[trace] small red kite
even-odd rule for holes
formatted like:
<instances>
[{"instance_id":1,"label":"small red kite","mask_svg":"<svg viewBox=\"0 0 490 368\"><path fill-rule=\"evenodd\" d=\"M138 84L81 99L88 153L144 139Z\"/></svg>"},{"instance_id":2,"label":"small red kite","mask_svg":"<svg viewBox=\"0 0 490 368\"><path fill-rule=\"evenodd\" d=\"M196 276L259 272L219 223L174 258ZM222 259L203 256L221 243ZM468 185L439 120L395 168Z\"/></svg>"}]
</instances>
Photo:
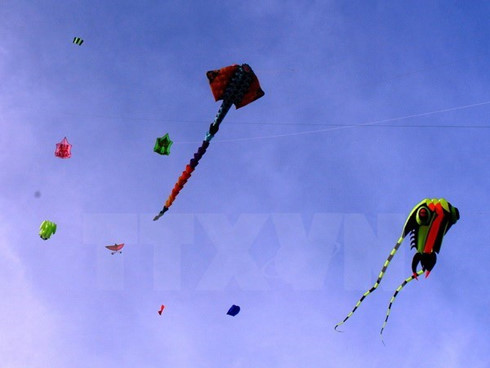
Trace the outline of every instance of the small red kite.
<instances>
[{"instance_id":1,"label":"small red kite","mask_svg":"<svg viewBox=\"0 0 490 368\"><path fill-rule=\"evenodd\" d=\"M115 243L117 244L111 245L105 247L113 252L110 253L113 255L118 252L121 253L122 253L121 249L123 248L125 244L123 243L119 244Z\"/></svg>"},{"instance_id":2,"label":"small red kite","mask_svg":"<svg viewBox=\"0 0 490 368\"><path fill-rule=\"evenodd\" d=\"M71 156L71 148L72 146L68 141L66 137L64 137L64 138L61 142L56 144L55 156L63 159L70 158Z\"/></svg>"},{"instance_id":3,"label":"small red kite","mask_svg":"<svg viewBox=\"0 0 490 368\"><path fill-rule=\"evenodd\" d=\"M164 305L161 305L161 307L159 311L158 312L159 315L162 315L162 313L165 307Z\"/></svg>"}]
</instances>

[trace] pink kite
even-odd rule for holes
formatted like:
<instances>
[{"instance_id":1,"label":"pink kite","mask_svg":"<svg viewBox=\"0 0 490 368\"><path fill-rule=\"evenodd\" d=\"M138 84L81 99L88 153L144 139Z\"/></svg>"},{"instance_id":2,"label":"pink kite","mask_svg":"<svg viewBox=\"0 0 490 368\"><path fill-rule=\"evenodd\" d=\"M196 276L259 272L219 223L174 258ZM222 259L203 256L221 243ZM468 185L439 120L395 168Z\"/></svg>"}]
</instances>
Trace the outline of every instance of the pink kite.
<instances>
[{"instance_id":1,"label":"pink kite","mask_svg":"<svg viewBox=\"0 0 490 368\"><path fill-rule=\"evenodd\" d=\"M105 247L113 252L111 252L112 255L118 252L121 253L122 253L121 249L124 247L124 243L119 244L115 243L117 244L111 245Z\"/></svg>"},{"instance_id":2,"label":"pink kite","mask_svg":"<svg viewBox=\"0 0 490 368\"><path fill-rule=\"evenodd\" d=\"M72 157L71 156L71 148L72 146L68 141L66 137L64 137L64 138L61 142L56 144L55 156L63 159Z\"/></svg>"},{"instance_id":3,"label":"pink kite","mask_svg":"<svg viewBox=\"0 0 490 368\"><path fill-rule=\"evenodd\" d=\"M161 305L161 307L159 311L158 312L159 315L162 315L162 313L165 307L164 305Z\"/></svg>"}]
</instances>

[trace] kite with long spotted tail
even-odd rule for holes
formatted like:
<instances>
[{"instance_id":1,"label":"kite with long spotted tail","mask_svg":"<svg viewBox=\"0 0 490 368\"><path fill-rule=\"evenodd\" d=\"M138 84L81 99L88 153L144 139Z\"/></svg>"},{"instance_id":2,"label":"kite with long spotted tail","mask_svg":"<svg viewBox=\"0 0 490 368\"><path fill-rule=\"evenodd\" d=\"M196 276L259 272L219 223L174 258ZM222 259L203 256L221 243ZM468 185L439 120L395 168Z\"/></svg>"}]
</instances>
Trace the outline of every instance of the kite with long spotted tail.
<instances>
[{"instance_id":1,"label":"kite with long spotted tail","mask_svg":"<svg viewBox=\"0 0 490 368\"><path fill-rule=\"evenodd\" d=\"M154 217L154 221L158 220L170 207L198 164L200 160L205 153L211 140L218 131L221 123L232 105L235 105L236 109L243 107L259 98L263 96L264 92L261 88L258 79L249 65L245 64L239 65L235 64L230 66L222 68L218 70L208 71L207 75L213 95L216 101L223 100L220 108L214 120L210 126L201 145L179 178L159 214Z\"/></svg>"},{"instance_id":2,"label":"kite with long spotted tail","mask_svg":"<svg viewBox=\"0 0 490 368\"><path fill-rule=\"evenodd\" d=\"M410 234L411 242L411 248L416 248L416 252L412 261L412 276L404 280L402 284L397 288L389 303L387 314L380 332L381 336L388 320L392 305L398 293L402 290L405 285L425 272L427 278L435 265L437 259L436 255L440 250L443 238L452 225L456 223L460 217L458 209L450 204L446 199L424 199L413 208L406 221L401 235L385 262L374 285L367 291L363 294L350 313L346 316L344 320L335 325L335 330L349 319L354 313L366 297L374 291L379 285L392 259L406 236ZM419 263L421 264L423 270L416 270Z\"/></svg>"}]
</instances>

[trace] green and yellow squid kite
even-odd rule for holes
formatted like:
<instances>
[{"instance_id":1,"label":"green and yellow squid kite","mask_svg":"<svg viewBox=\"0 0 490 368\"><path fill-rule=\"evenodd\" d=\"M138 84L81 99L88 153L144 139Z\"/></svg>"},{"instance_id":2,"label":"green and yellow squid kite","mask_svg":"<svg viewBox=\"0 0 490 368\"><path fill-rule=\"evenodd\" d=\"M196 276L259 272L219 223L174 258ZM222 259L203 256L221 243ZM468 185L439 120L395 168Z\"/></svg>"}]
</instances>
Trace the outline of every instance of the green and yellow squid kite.
<instances>
[{"instance_id":1,"label":"green and yellow squid kite","mask_svg":"<svg viewBox=\"0 0 490 368\"><path fill-rule=\"evenodd\" d=\"M411 242L411 248L416 248L416 252L412 261L412 276L404 280L401 285L397 288L389 303L386 317L380 332L381 336L388 320L392 305L397 295L405 285L425 272L427 278L436 263L437 257L436 255L440 250L443 238L452 225L458 221L460 217L458 209L450 204L446 199L424 199L413 208L406 221L401 235L385 262L374 285L367 291L362 296L351 311L342 322L340 322L335 326L335 330L349 319L367 296L375 290L379 285L389 264L406 236L410 234ZM421 264L422 270L416 270L419 263Z\"/></svg>"}]
</instances>

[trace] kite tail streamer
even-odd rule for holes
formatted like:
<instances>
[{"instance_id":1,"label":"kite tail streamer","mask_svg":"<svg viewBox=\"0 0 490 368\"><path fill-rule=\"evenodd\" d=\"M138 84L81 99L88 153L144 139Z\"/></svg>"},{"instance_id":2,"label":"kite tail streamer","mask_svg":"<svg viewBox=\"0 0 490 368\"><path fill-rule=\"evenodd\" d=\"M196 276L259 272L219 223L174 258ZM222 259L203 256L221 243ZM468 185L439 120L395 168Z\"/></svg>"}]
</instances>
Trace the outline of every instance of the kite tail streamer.
<instances>
[{"instance_id":1,"label":"kite tail streamer","mask_svg":"<svg viewBox=\"0 0 490 368\"><path fill-rule=\"evenodd\" d=\"M411 281L416 278L416 277L412 275L403 281L398 287L395 291L391 299L390 300L387 310L386 317L381 329L380 334L382 340L382 335L382 334L385 327L389 318L389 317L391 310L392 305L398 293ZM419 270L416 274L418 276L424 273L424 271L423 270ZM384 345L384 343L383 339L383 343Z\"/></svg>"},{"instance_id":2,"label":"kite tail streamer","mask_svg":"<svg viewBox=\"0 0 490 368\"><path fill-rule=\"evenodd\" d=\"M221 123L232 105L232 103L228 103L224 102L221 105L219 110L214 120L210 125L208 132L206 133L205 140L209 143L214 136L218 131Z\"/></svg>"},{"instance_id":3,"label":"kite tail streamer","mask_svg":"<svg viewBox=\"0 0 490 368\"><path fill-rule=\"evenodd\" d=\"M344 320L335 325L334 329L337 330L337 328L348 320L354 313L366 297L375 290L376 290L380 283L389 264L403 241L401 236L398 241L394 247L391 251L382 268L378 276L377 280L371 289L365 292L356 304L351 312L346 316Z\"/></svg>"},{"instance_id":4,"label":"kite tail streamer","mask_svg":"<svg viewBox=\"0 0 490 368\"><path fill-rule=\"evenodd\" d=\"M158 215L154 217L154 221L158 220L169 208L190 177L192 173L199 163L200 160L203 156L209 146L211 140L219 129L219 125L223 120L232 105L228 103L223 102L214 120L211 124L204 140L192 159L190 161L186 168L178 179L162 210Z\"/></svg>"}]
</instances>

